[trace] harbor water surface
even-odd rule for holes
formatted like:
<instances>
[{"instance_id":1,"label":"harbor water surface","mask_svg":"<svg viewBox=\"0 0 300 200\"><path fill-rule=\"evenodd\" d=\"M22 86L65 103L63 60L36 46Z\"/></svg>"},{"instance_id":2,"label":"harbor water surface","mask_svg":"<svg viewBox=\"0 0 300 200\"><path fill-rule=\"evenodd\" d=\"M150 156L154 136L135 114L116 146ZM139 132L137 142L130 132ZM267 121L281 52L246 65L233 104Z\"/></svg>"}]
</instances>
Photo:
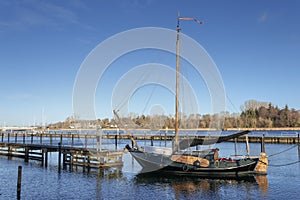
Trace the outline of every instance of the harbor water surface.
<instances>
[{"instance_id":1,"label":"harbor water surface","mask_svg":"<svg viewBox=\"0 0 300 200\"><path fill-rule=\"evenodd\" d=\"M21 199L165 199L270 199L299 199L300 176L299 150L297 144L265 144L266 151L269 156L269 163L268 174L265 176L255 176L251 177L234 179L215 179L191 177L157 176L147 176L138 173L142 169L129 154L124 154L123 159L124 165L120 168L93 170L89 173L85 172L83 173L81 168L70 170L62 170L58 173L57 160L57 154L53 153L49 154L50 160L48 168L41 167L39 162L31 161L25 164L22 159L14 158L11 160L4 156L0 156L0 199L16 199L17 193L17 174L19 165L23 166ZM234 143L229 142L214 145L220 149L220 157L227 157L234 154ZM260 151L260 144L256 143L250 143L251 155L258 155ZM238 153L245 154L245 144L240 143L236 145ZM164 145L164 141L155 141L155 145ZM125 143L130 141L122 141ZM143 145L143 141L139 142Z\"/></svg>"}]
</instances>

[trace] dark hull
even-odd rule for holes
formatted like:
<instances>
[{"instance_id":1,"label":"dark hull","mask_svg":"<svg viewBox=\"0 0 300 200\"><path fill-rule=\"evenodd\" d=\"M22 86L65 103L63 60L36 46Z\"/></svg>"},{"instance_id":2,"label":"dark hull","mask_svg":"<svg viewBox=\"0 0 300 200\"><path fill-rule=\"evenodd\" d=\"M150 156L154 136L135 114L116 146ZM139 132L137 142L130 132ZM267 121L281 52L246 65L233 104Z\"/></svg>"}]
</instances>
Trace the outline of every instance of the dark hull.
<instances>
[{"instance_id":1,"label":"dark hull","mask_svg":"<svg viewBox=\"0 0 300 200\"><path fill-rule=\"evenodd\" d=\"M172 161L169 156L138 151L135 150L130 152L135 159L143 168L141 173L162 173L166 174L183 176L204 177L216 178L223 177L232 177L248 175L253 173L259 159L257 158L247 159L243 159L232 162L223 161L216 163L212 163L207 167L200 167Z\"/></svg>"}]
</instances>

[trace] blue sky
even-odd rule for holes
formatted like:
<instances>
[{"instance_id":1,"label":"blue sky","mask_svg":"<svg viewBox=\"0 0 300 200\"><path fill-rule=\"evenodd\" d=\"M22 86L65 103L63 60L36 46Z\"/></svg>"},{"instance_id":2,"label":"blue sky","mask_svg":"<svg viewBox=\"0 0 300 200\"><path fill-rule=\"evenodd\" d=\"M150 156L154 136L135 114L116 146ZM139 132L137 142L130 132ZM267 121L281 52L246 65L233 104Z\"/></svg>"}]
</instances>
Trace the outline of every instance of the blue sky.
<instances>
[{"instance_id":1,"label":"blue sky","mask_svg":"<svg viewBox=\"0 0 300 200\"><path fill-rule=\"evenodd\" d=\"M81 64L90 51L102 41L115 34L129 29L141 27L162 27L175 30L178 10L185 16L194 17L206 23L201 27L187 23L182 24L182 32L193 38L203 46L214 60L222 76L227 94L235 107L228 103L228 111L233 112L238 112L241 105L247 100L251 99L270 102L281 107L288 106L300 110L299 76L300 72L300 29L299 25L300 13L300 4L297 0L283 1L274 0L266 1L182 1L135 0L91 1L59 1L44 1L30 0L20 1L0 0L0 67L1 71L0 86L0 125L25 125L40 124L43 117L47 123L61 121L72 114L72 95L75 78ZM96 103L97 116L101 118L106 117L112 117L109 102L100 100L106 98L100 87L96 97L101 103ZM158 58L172 64L168 56L164 57L156 52L150 52L148 57L144 57L136 63L141 64ZM111 86L110 79L106 78L106 85L101 86L105 92ZM124 63L130 63L134 59L124 57ZM108 71L108 77L116 81L119 77L111 77ZM144 107L140 104L139 111L144 111ZM115 74L117 68L113 68L111 74ZM166 94L169 99L171 94Z\"/></svg>"}]
</instances>

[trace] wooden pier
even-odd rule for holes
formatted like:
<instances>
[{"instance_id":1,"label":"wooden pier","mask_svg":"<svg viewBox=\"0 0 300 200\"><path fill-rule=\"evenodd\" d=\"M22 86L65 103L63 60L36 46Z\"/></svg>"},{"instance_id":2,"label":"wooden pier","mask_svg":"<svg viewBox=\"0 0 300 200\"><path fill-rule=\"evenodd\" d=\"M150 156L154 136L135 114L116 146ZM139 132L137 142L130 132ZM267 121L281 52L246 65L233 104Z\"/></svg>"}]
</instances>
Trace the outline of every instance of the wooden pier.
<instances>
[{"instance_id":1,"label":"wooden pier","mask_svg":"<svg viewBox=\"0 0 300 200\"><path fill-rule=\"evenodd\" d=\"M87 148L67 146L57 145L31 144L16 143L0 142L0 155L7 156L9 160L14 157L24 159L24 162L28 162L31 160L40 161L42 167L48 167L48 154L54 152L58 153L58 170L62 170L60 168L67 169L68 166L71 172L74 167L82 167L83 171L88 171L93 168L103 168L118 167L123 165L122 158L123 150L99 150Z\"/></svg>"},{"instance_id":2,"label":"wooden pier","mask_svg":"<svg viewBox=\"0 0 300 200\"><path fill-rule=\"evenodd\" d=\"M62 134L52 133L38 133L16 132L6 133L2 132L0 135L0 142L15 143L23 143L21 144L29 143L31 144L36 143L43 144L44 139L47 138L50 146L54 144L58 139L61 144L65 138L70 140L70 146L75 146L75 139L83 141L83 145L86 149L88 145L88 140L96 140L97 138L96 134L76 134L66 133ZM284 135L276 136L264 135L265 143L284 144L295 144L299 143L299 133L291 135ZM143 134L134 134L133 136L135 140L150 140L148 141L163 140L168 141L173 140L174 136L168 134L160 133L155 135ZM102 139L109 139L114 140L115 146L117 146L119 140L130 140L130 136L123 134L108 133L102 135ZM250 143L260 143L262 136L253 136L249 135L248 137ZM245 136L240 136L242 137L237 138L237 142L245 142ZM193 137L201 139L208 136L190 136L191 138ZM186 136L179 136L179 138L186 138ZM235 142L234 138L233 140L228 140L231 142Z\"/></svg>"}]
</instances>

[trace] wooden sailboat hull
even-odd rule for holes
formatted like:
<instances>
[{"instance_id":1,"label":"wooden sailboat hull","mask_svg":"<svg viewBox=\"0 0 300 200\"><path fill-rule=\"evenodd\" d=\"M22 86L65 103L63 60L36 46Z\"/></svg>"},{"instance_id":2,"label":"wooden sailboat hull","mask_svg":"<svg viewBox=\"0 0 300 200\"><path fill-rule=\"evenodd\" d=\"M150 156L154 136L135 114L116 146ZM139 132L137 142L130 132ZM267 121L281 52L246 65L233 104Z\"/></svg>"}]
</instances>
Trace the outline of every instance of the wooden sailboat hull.
<instances>
[{"instance_id":1,"label":"wooden sailboat hull","mask_svg":"<svg viewBox=\"0 0 300 200\"><path fill-rule=\"evenodd\" d=\"M171 156L159 154L150 153L134 150L129 152L135 159L143 168L141 173L159 173L180 175L187 176L213 177L232 177L253 174L256 166L259 161L259 158L250 158L242 159L231 161L225 161L211 162L208 167L201 167L200 165L188 164L177 162L171 161Z\"/></svg>"}]
</instances>

